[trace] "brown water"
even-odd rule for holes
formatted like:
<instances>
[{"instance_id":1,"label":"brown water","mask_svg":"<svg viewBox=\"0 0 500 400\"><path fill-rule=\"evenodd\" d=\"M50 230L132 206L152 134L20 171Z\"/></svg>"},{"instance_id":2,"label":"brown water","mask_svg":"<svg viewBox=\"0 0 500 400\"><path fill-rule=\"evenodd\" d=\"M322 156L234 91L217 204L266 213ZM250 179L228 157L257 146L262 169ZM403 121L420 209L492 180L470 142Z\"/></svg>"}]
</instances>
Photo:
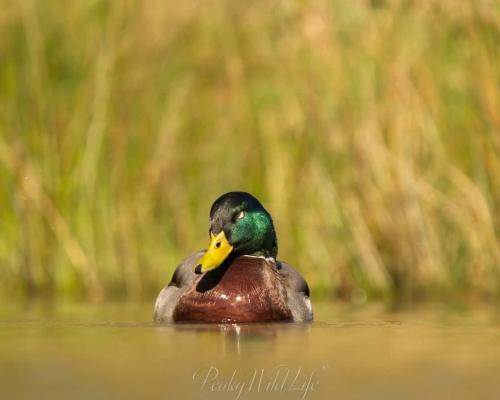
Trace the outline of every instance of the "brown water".
<instances>
[{"instance_id":1,"label":"brown water","mask_svg":"<svg viewBox=\"0 0 500 400\"><path fill-rule=\"evenodd\" d=\"M332 399L473 399L495 399L500 397L500 313L490 308L447 309L427 306L412 311L389 312L380 306L353 308L326 303L315 303L316 321L310 324L255 324L158 326L151 322L151 305L115 305L84 306L66 305L4 306L0 312L0 390L4 399L169 399L189 398L202 399Z\"/></svg>"}]
</instances>

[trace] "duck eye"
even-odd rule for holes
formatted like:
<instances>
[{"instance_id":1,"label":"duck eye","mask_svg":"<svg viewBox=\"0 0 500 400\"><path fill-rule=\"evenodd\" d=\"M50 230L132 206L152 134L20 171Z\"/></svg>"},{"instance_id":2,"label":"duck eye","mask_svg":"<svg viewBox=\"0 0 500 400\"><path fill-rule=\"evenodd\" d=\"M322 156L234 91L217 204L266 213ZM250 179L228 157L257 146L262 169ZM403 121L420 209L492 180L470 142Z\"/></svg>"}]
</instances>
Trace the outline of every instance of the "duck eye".
<instances>
[{"instance_id":1,"label":"duck eye","mask_svg":"<svg viewBox=\"0 0 500 400\"><path fill-rule=\"evenodd\" d=\"M245 216L245 212L244 211L240 211L237 216L236 218L237 220L241 219Z\"/></svg>"}]
</instances>

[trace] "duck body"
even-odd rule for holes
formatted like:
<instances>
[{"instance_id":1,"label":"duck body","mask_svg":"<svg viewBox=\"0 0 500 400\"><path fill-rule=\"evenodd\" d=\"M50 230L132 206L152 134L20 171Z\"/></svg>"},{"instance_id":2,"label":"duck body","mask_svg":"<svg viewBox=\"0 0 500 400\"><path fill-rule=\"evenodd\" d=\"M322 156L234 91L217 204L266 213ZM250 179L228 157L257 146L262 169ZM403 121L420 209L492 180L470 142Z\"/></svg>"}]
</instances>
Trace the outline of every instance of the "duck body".
<instances>
[{"instance_id":1,"label":"duck body","mask_svg":"<svg viewBox=\"0 0 500 400\"><path fill-rule=\"evenodd\" d=\"M217 199L211 209L210 216L211 222L209 231L210 243L207 249L194 253L183 261L176 269L169 284L160 292L155 303L154 320L158 322L223 323L269 322L274 321L301 322L312 321L313 315L307 283L295 269L286 263L277 260L277 240L272 220L269 214L253 196L244 192L229 192Z\"/></svg>"},{"instance_id":2,"label":"duck body","mask_svg":"<svg viewBox=\"0 0 500 400\"><path fill-rule=\"evenodd\" d=\"M303 322L312 320L312 312L307 285L299 273L287 264L259 257L247 256L240 256L220 268L201 275L193 275L192 270L196 261L204 252L199 252L186 259L177 269L169 285L162 290L156 301L154 319L159 322L224 323L269 322L273 321L294 322Z\"/></svg>"}]
</instances>

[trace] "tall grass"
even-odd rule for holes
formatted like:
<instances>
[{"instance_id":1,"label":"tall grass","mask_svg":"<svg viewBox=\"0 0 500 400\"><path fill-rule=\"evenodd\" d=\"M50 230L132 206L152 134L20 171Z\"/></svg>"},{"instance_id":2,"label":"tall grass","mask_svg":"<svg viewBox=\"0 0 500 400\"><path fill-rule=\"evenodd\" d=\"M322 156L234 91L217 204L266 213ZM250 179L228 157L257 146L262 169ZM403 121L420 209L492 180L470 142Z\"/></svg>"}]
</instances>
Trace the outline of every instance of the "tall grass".
<instances>
[{"instance_id":1,"label":"tall grass","mask_svg":"<svg viewBox=\"0 0 500 400\"><path fill-rule=\"evenodd\" d=\"M115 1L3 1L0 25L0 290L5 294L140 298L157 292L183 257L207 244L208 209L218 194L235 189L253 192L273 214L278 233L281 256L303 272L316 295L331 293L357 301L378 296L493 295L500 294L500 2L496 1L259 1L255 2L135 0Z\"/></svg>"}]
</instances>

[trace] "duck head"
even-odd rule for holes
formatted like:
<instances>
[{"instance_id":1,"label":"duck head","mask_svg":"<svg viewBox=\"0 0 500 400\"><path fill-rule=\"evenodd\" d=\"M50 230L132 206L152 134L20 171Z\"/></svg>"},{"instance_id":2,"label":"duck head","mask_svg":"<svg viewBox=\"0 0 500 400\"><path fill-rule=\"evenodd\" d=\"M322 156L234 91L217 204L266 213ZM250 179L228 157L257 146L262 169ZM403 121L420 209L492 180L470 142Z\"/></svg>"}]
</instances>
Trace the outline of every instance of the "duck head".
<instances>
[{"instance_id":1,"label":"duck head","mask_svg":"<svg viewBox=\"0 0 500 400\"><path fill-rule=\"evenodd\" d=\"M245 192L230 192L221 196L215 201L210 210L210 227L209 231L210 243L205 253L195 265L194 272L198 274L218 268L229 256L235 257L245 255L277 258L277 239L271 216L258 200L250 194Z\"/></svg>"}]
</instances>

